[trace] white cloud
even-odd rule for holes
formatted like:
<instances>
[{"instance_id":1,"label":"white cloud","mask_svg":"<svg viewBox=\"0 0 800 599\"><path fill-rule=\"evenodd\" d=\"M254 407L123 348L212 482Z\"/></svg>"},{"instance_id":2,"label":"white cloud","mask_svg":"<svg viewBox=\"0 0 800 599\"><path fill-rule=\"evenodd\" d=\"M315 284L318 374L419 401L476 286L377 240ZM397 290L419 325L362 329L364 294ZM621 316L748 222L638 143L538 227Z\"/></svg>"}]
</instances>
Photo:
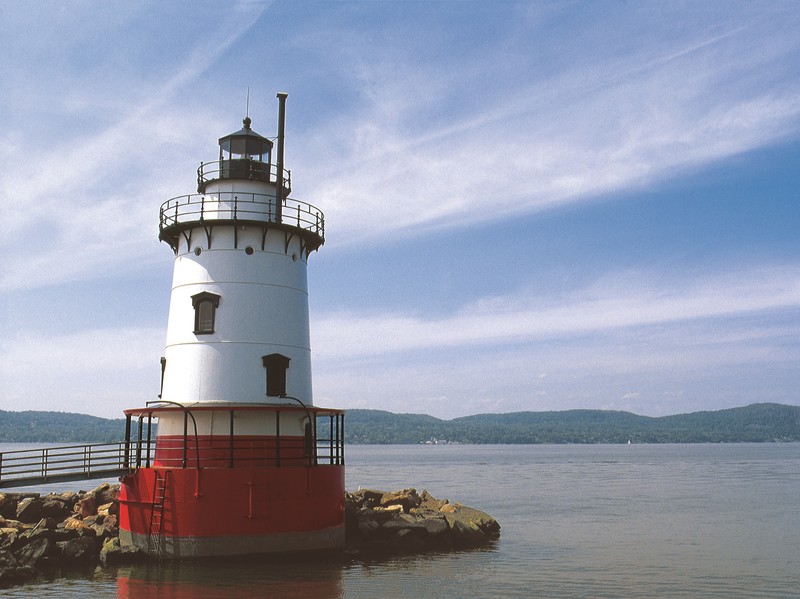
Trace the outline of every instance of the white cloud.
<instances>
[{"instance_id":1,"label":"white cloud","mask_svg":"<svg viewBox=\"0 0 800 599\"><path fill-rule=\"evenodd\" d=\"M443 347L418 347L414 351L356 356L315 352L315 402L321 405L424 413L447 418L476 413L583 408L621 409L649 415L660 415L768 401L797 404L796 383L800 374L800 356L793 340L800 336L800 324L773 326L767 332L759 325L728 318L717 321L697 321L606 330L573 338L563 337L538 338L507 346L493 343Z\"/></svg>"},{"instance_id":2,"label":"white cloud","mask_svg":"<svg viewBox=\"0 0 800 599\"><path fill-rule=\"evenodd\" d=\"M61 129L61 135L42 129L42 122L34 122L28 135L10 125L3 134L3 154L0 196L6 208L0 226L0 245L7 256L7 267L0 275L0 286L6 290L52 285L69 279L102 276L103 269L140 262L142 255L153 255L158 204L183 190L194 191L192 174L197 165L196 149L208 142L206 128L216 120L207 107L196 107L194 95L178 96L202 75L255 24L269 3L237 3L225 9L223 20L211 15L214 25L201 36L192 31L192 45L179 48L166 62L180 61L169 72L138 71L139 85L135 85L130 71L123 86L110 85L107 68L87 69L95 79L74 83L46 93L52 102L49 126ZM12 81L25 79L24 70L54 71L46 56L73 53L72 36L67 36L39 58L43 63L29 62L22 56L16 72L9 74ZM98 117L83 130L70 131L69 120L84 119L95 111ZM134 10L114 15L119 27L142 16ZM61 25L71 30L82 25L61 15ZM26 112L18 97L12 111ZM37 84L47 89L49 78L43 75ZM30 241L36 240L36 251L30 252Z\"/></svg>"},{"instance_id":3,"label":"white cloud","mask_svg":"<svg viewBox=\"0 0 800 599\"><path fill-rule=\"evenodd\" d=\"M324 356L334 351L338 359L394 353L433 347L463 347L467 345L497 345L597 333L619 328L648 326L701 319L728 318L796 307L800 307L800 272L796 267L788 266L718 275L707 281L657 286L650 282L654 277L646 273L605 278L554 305L551 298L545 302L522 296L486 298L468 305L453 315L425 318L412 314L328 314L315 317L312 327L315 348Z\"/></svg>"},{"instance_id":4,"label":"white cloud","mask_svg":"<svg viewBox=\"0 0 800 599\"><path fill-rule=\"evenodd\" d=\"M407 85L403 66L395 79L379 76L394 64L392 56L381 61L381 54L367 66L376 74L355 78L354 85L367 78L369 86L347 121L342 117L320 131L319 136L341 146L335 149L319 141L310 145L325 155L302 156L303 170L323 174L309 193L336 224L337 233L350 242L412 228L435 229L503 219L586 200L615 191L637 187L796 135L800 129L800 85L783 79L782 62L796 60L799 43L768 28L734 24L721 34L695 30L674 39L647 40L624 60L599 48L585 48L580 60L557 75L506 80L498 91L483 89L485 79L494 79L495 63L483 65L486 71L475 73L475 65L450 62L446 78L450 87L439 85L440 65L434 60L416 65ZM453 105L446 118L429 118L445 100ZM341 131L354 132L342 142ZM428 92L422 79L433 82ZM461 106L456 94L468 98ZM336 165L323 156L336 156Z\"/></svg>"},{"instance_id":5,"label":"white cloud","mask_svg":"<svg viewBox=\"0 0 800 599\"><path fill-rule=\"evenodd\" d=\"M5 339L0 349L0 379L4 391L0 401L0 409L17 411L26 410L60 410L115 418L122 417L123 408L135 407L155 398L158 392L159 378L159 356L163 354L164 331L159 329L115 328L90 330L61 336L57 335L48 336L27 334Z\"/></svg>"}]
</instances>

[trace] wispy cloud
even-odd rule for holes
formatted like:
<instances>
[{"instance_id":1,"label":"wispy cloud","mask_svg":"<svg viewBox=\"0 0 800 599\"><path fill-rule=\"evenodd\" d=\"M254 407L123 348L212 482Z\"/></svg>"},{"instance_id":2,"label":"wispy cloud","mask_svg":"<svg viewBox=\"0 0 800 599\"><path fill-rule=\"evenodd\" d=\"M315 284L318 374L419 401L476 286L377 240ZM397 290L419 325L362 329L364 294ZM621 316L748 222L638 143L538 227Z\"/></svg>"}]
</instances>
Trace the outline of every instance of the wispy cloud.
<instances>
[{"instance_id":1,"label":"wispy cloud","mask_svg":"<svg viewBox=\"0 0 800 599\"><path fill-rule=\"evenodd\" d=\"M196 160L176 151L181 142L197 148L197 137L214 118L207 109L195 107L191 94L180 100L177 95L211 68L256 22L269 3L233 3L225 19L214 22L214 30L193 38L191 46L178 52L182 59L170 72L150 75L140 71L141 85L138 89L117 88L112 113L104 109L103 102L108 93L107 73L101 68L87 87L83 77L76 77L79 83L47 94L67 117L76 110L83 115L98 110L96 123L60 138L43 135L38 122L30 136L8 134L3 140L3 173L0 179L0 196L7 207L0 225L0 245L11 258L0 275L0 287L7 290L33 287L72 279L97 276L104 265L136 262L154 252L153 217L160 201L176 194L196 165ZM23 58L17 68L47 72L53 67L40 57L41 62L27 62ZM39 238L37 253L27 251L25 240ZM133 9L116 18L134 21L141 16ZM67 52L56 43L50 53ZM71 36L63 36L63 44L69 47ZM79 23L65 22L64 27L79 27Z\"/></svg>"},{"instance_id":2,"label":"wispy cloud","mask_svg":"<svg viewBox=\"0 0 800 599\"><path fill-rule=\"evenodd\" d=\"M709 280L676 286L674 281L660 286L651 282L656 278L644 273L619 277L607 277L569 297L541 301L523 296L492 297L472 303L453 315L425 318L412 314L332 314L317 316L313 325L314 343L323 357L334 351L338 359L393 353L437 347L455 347L525 343L530 341L588 335L620 328L643 327L704 319L729 318L800 307L800 270L792 266L718 275Z\"/></svg>"},{"instance_id":3,"label":"wispy cloud","mask_svg":"<svg viewBox=\"0 0 800 599\"><path fill-rule=\"evenodd\" d=\"M416 65L409 78L401 65L399 74L391 56L371 62L372 76L360 74L353 84L365 86L361 104L351 113L352 122L335 121L338 130L352 132L346 141L326 127L319 134L341 146L323 150L338 159L310 191L316 202L325 206L341 237L350 242L410 229L435 229L508 218L641 187L675 174L797 135L800 130L800 84L784 81L783 61L798 59L800 43L785 30L775 32L775 20L765 25L727 24L724 32L691 31L673 39L655 40L640 39L638 50L620 60L610 48L587 47L558 74L504 81L497 90L485 90L484 81L497 81L497 64L487 62L477 74L475 64L449 63L446 74L435 60ZM455 106L445 117L430 118L444 102ZM326 161L318 155L304 157L304 161L324 170ZM379 75L388 70L397 74L396 79ZM454 91L467 100L460 103L453 97ZM448 85L439 85L443 73Z\"/></svg>"},{"instance_id":4,"label":"wispy cloud","mask_svg":"<svg viewBox=\"0 0 800 599\"><path fill-rule=\"evenodd\" d=\"M0 410L58 410L93 414L108 417L121 417L122 409L142 404L158 395L159 369L158 357L162 354L164 334L163 329L144 329L123 327L87 330L67 335L40 335L28 333L14 337L6 337L0 347L0 380L4 394L0 398Z\"/></svg>"}]
</instances>

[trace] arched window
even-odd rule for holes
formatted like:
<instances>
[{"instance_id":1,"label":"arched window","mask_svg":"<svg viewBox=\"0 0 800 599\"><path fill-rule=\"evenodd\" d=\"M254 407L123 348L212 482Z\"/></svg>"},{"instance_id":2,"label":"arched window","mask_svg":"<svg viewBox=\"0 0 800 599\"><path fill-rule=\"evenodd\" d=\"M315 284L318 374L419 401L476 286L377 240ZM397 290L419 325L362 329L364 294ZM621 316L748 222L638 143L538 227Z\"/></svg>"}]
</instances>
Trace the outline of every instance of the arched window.
<instances>
[{"instance_id":1,"label":"arched window","mask_svg":"<svg viewBox=\"0 0 800 599\"><path fill-rule=\"evenodd\" d=\"M286 397L286 375L290 360L291 359L280 354L270 354L262 357L262 361L266 371L266 395L272 397Z\"/></svg>"},{"instance_id":2,"label":"arched window","mask_svg":"<svg viewBox=\"0 0 800 599\"><path fill-rule=\"evenodd\" d=\"M215 315L216 309L219 305L220 296L209 292L202 292L192 296L192 304L195 311L194 334L198 335L205 334L212 334L215 330Z\"/></svg>"}]
</instances>

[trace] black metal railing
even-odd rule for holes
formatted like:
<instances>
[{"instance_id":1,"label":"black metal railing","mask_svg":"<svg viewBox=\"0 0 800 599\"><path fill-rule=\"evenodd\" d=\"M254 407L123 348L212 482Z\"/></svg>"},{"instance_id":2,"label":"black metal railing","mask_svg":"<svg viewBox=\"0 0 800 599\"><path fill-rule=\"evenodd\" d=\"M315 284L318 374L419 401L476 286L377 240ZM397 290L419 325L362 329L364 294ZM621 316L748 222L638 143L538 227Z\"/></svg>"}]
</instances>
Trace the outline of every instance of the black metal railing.
<instances>
[{"instance_id":1,"label":"black metal railing","mask_svg":"<svg viewBox=\"0 0 800 599\"><path fill-rule=\"evenodd\" d=\"M157 466L176 468L235 467L274 467L344 465L344 411L308 407L311 419L305 435L287 435L281 432L281 412L296 415L298 408L273 406L257 410L274 412L274 429L265 431L255 439L249 436L241 437L236 434L234 423L235 410L228 409L230 422L228 435L198 435L196 427L190 427L189 422L194 420L194 412L202 412L203 408L152 408L127 412L126 439L130 446L126 461L134 468ZM169 436L157 436L155 432L159 412L183 410L183 435ZM137 423L135 428L131 419L137 414Z\"/></svg>"},{"instance_id":2,"label":"black metal railing","mask_svg":"<svg viewBox=\"0 0 800 599\"><path fill-rule=\"evenodd\" d=\"M122 442L112 443L61 446L0 452L0 488L25 486L29 485L118 476L129 471L131 467L129 460L131 455L140 454L145 450L133 440L129 443Z\"/></svg>"},{"instance_id":3,"label":"black metal railing","mask_svg":"<svg viewBox=\"0 0 800 599\"><path fill-rule=\"evenodd\" d=\"M217 180L231 179L263 181L277 185L278 175L277 165L257 160L244 158L245 159L226 159L202 162L197 170L198 191L203 193L208 183ZM286 194L291 193L291 172L287 169L283 169L282 183Z\"/></svg>"},{"instance_id":4,"label":"black metal railing","mask_svg":"<svg viewBox=\"0 0 800 599\"><path fill-rule=\"evenodd\" d=\"M138 418L134 429L131 412L127 414L125 442L48 447L0 452L0 488L19 487L40 484L121 476L139 468L148 468L156 465L173 468L240 467L344 466L344 412L337 410L308 408L312 420L304 436L281 434L281 413L291 413L295 418L298 408L275 408L274 428L259 439L236 436L234 425L234 411L230 410L230 431L229 436L199 437L193 427L188 426L192 410L184 409L183 436L159 439L156 447L157 408L135 411Z\"/></svg>"},{"instance_id":5,"label":"black metal railing","mask_svg":"<svg viewBox=\"0 0 800 599\"><path fill-rule=\"evenodd\" d=\"M208 221L244 221L262 223L275 223L292 227L311 233L319 238L320 243L324 242L324 216L321 210L310 204L290 198L283 199L279 211L275 195L244 192L215 192L207 194L189 194L172 198L163 203L160 210L160 232L163 239L165 232L170 233Z\"/></svg>"}]
</instances>

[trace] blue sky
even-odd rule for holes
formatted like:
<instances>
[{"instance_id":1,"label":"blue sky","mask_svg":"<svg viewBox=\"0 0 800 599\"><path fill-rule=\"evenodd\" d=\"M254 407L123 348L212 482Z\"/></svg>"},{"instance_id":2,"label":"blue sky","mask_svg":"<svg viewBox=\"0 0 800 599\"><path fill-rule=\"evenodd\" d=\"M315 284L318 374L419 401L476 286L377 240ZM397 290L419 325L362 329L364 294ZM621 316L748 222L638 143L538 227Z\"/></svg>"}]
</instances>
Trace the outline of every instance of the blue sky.
<instances>
[{"instance_id":1,"label":"blue sky","mask_svg":"<svg viewBox=\"0 0 800 599\"><path fill-rule=\"evenodd\" d=\"M268 137L276 135L277 91L288 91L286 161L293 174L293 197L319 206L326 214L326 244L309 261L309 276L315 399L318 405L426 413L445 418L477 413L584 408L615 409L655 416L768 401L800 405L800 6L795 2L143 2L40 2L0 4L0 198L0 294L0 410L68 410L113 418L158 394L173 255L157 238L159 205L170 197L195 192L195 167L217 155L216 139L240 128L248 88L253 129Z\"/></svg>"}]
</instances>

